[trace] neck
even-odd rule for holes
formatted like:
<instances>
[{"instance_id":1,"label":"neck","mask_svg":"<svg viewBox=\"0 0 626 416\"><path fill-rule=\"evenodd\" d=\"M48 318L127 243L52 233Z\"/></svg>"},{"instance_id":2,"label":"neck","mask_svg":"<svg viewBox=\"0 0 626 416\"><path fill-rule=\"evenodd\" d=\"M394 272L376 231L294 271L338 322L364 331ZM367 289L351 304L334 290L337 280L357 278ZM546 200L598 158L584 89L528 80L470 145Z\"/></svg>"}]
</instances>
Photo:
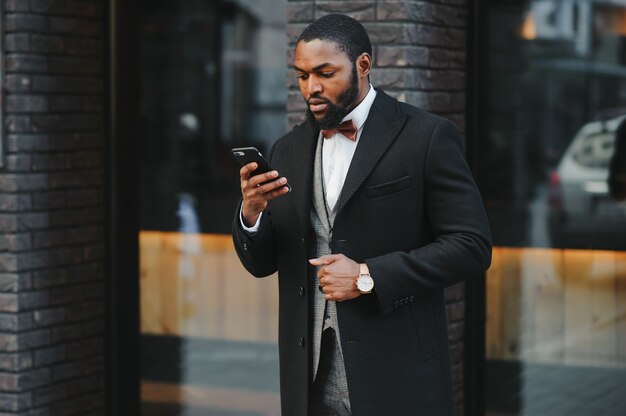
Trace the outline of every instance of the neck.
<instances>
[{"instance_id":1,"label":"neck","mask_svg":"<svg viewBox=\"0 0 626 416\"><path fill-rule=\"evenodd\" d=\"M352 111L362 102L369 92L369 81L366 80L365 84L359 86L359 93L356 99L353 103L349 108L348 113Z\"/></svg>"}]
</instances>

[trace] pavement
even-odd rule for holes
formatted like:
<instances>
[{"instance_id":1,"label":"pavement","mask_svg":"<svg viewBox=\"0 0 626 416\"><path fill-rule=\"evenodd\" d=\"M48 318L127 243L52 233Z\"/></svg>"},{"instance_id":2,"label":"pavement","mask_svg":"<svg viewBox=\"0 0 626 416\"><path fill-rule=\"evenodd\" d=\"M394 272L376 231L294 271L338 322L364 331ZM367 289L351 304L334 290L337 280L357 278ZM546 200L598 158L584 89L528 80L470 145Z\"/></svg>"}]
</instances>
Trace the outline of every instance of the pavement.
<instances>
[{"instance_id":1,"label":"pavement","mask_svg":"<svg viewBox=\"0 0 626 416\"><path fill-rule=\"evenodd\" d=\"M486 367L486 416L626 416L626 368L589 367L545 364L532 364L508 361L488 361Z\"/></svg>"},{"instance_id":2,"label":"pavement","mask_svg":"<svg viewBox=\"0 0 626 416\"><path fill-rule=\"evenodd\" d=\"M156 336L142 336L142 381L153 386L164 386L162 395L158 387L154 387L142 403L142 416L262 416L279 415L279 375L277 346L273 344ZM588 367L489 360L486 364L486 416L626 416L626 368ZM170 394L171 388L180 388L181 394Z\"/></svg>"},{"instance_id":3,"label":"pavement","mask_svg":"<svg viewBox=\"0 0 626 416\"><path fill-rule=\"evenodd\" d=\"M279 388L279 370L277 345L273 344L143 335L142 340L142 384L153 386L162 386L160 395L158 389L152 386L142 400L141 416L267 416L280 415ZM171 387L181 386L179 396L170 394ZM259 400L264 400L263 405L259 404Z\"/></svg>"}]
</instances>

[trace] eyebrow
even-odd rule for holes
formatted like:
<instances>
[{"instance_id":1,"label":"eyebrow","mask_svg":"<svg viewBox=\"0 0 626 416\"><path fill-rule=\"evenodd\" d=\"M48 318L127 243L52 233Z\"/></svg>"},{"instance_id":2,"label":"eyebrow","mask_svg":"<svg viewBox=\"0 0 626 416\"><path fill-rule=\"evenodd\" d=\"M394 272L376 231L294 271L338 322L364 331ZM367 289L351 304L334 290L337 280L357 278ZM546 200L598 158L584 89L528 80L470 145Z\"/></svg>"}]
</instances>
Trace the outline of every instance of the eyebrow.
<instances>
[{"instance_id":1,"label":"eyebrow","mask_svg":"<svg viewBox=\"0 0 626 416\"><path fill-rule=\"evenodd\" d=\"M330 66L333 64L326 62L328 63L323 63L312 68L312 71L315 72L320 70L328 66ZM300 68L295 65L293 67L295 71L308 72L303 69Z\"/></svg>"}]
</instances>

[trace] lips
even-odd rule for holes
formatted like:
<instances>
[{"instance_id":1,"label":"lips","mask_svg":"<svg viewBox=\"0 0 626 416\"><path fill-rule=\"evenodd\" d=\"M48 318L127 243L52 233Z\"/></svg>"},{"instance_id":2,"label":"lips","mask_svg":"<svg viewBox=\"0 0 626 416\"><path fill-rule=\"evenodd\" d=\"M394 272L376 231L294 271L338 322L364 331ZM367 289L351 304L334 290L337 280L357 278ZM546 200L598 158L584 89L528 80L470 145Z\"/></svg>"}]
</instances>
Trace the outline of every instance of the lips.
<instances>
[{"instance_id":1,"label":"lips","mask_svg":"<svg viewBox=\"0 0 626 416\"><path fill-rule=\"evenodd\" d=\"M324 110L328 106L325 104L320 104L316 105L310 105L309 107L312 112L320 112Z\"/></svg>"},{"instance_id":2,"label":"lips","mask_svg":"<svg viewBox=\"0 0 626 416\"><path fill-rule=\"evenodd\" d=\"M328 107L327 102L321 99L317 99L313 98L313 99L308 100L309 108L313 113L322 111Z\"/></svg>"}]
</instances>

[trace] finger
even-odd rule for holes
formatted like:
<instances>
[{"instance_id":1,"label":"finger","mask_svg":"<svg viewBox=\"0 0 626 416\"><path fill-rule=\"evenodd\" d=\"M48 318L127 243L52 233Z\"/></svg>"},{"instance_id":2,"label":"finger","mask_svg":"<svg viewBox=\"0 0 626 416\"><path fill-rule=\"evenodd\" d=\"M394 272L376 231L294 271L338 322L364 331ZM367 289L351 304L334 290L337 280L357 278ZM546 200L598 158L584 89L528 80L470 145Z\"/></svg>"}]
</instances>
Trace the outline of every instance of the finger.
<instances>
[{"instance_id":1,"label":"finger","mask_svg":"<svg viewBox=\"0 0 626 416\"><path fill-rule=\"evenodd\" d=\"M327 255L316 258L310 259L309 260L309 261L312 265L316 266L327 265L332 263L338 260L339 256L340 255Z\"/></svg>"},{"instance_id":2,"label":"finger","mask_svg":"<svg viewBox=\"0 0 626 416\"><path fill-rule=\"evenodd\" d=\"M253 176L248 179L250 186L255 186L253 187L259 186L263 183L274 179L278 177L278 171L274 170L272 171L256 175Z\"/></svg>"},{"instance_id":3,"label":"finger","mask_svg":"<svg viewBox=\"0 0 626 416\"><path fill-rule=\"evenodd\" d=\"M242 192L247 199L252 200L261 201L265 204L271 199L289 192L287 188L283 186L286 182L286 179L282 178L278 180L261 186L251 186L249 181L242 184Z\"/></svg>"},{"instance_id":4,"label":"finger","mask_svg":"<svg viewBox=\"0 0 626 416\"><path fill-rule=\"evenodd\" d=\"M317 276L319 281L321 282L323 277L324 277L325 273L324 267L320 267L317 272Z\"/></svg>"},{"instance_id":5,"label":"finger","mask_svg":"<svg viewBox=\"0 0 626 416\"><path fill-rule=\"evenodd\" d=\"M273 199L277 197L285 194L289 192L289 189L286 187L282 187L278 189L270 192L266 195L268 200L271 199Z\"/></svg>"},{"instance_id":6,"label":"finger","mask_svg":"<svg viewBox=\"0 0 626 416\"><path fill-rule=\"evenodd\" d=\"M258 181L249 180L250 185L249 186L255 189L259 195L263 195L277 190L283 187L287 184L287 179L285 178L276 179L277 178L270 178L275 179L270 182L263 184L260 183L255 186L252 185ZM263 179L261 182L265 182Z\"/></svg>"},{"instance_id":7,"label":"finger","mask_svg":"<svg viewBox=\"0 0 626 416\"><path fill-rule=\"evenodd\" d=\"M250 173L257 169L258 166L256 162L251 162L251 163L244 165L240 170L240 174L241 180L247 180L249 177Z\"/></svg>"},{"instance_id":8,"label":"finger","mask_svg":"<svg viewBox=\"0 0 626 416\"><path fill-rule=\"evenodd\" d=\"M326 280L324 275L320 275L318 271L318 279L320 286L325 287L329 286L330 282L329 282L327 278Z\"/></svg>"},{"instance_id":9,"label":"finger","mask_svg":"<svg viewBox=\"0 0 626 416\"><path fill-rule=\"evenodd\" d=\"M327 264L320 258L316 258L312 259L309 259L310 264L311 264L315 266L319 266Z\"/></svg>"}]
</instances>

